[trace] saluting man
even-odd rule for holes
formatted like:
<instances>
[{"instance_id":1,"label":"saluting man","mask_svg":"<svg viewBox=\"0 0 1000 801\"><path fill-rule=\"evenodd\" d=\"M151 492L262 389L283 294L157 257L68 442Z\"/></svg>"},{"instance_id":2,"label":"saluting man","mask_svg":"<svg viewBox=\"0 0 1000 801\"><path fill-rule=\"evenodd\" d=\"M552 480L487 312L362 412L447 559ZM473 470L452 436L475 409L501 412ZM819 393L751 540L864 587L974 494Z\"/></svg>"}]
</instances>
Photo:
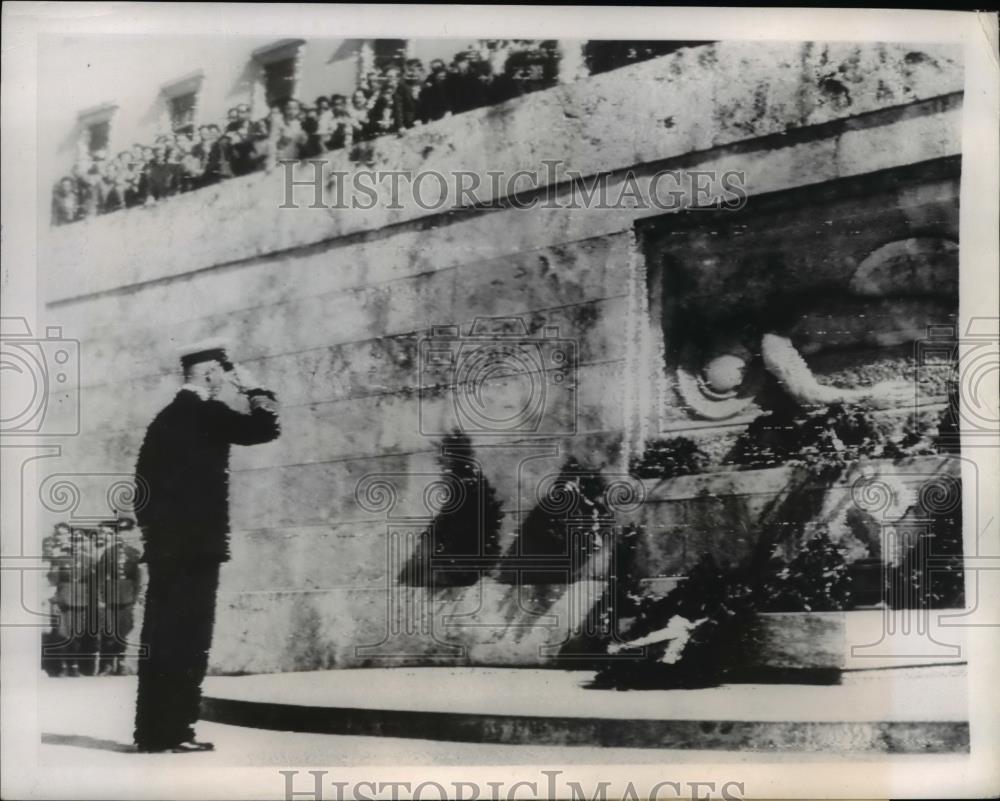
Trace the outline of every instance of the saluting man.
<instances>
[{"instance_id":1,"label":"saluting man","mask_svg":"<svg viewBox=\"0 0 1000 801\"><path fill-rule=\"evenodd\" d=\"M229 559L229 520L228 497L230 446L264 443L277 438L280 432L275 394L259 386L229 361L224 342L214 341L186 348L180 357L185 382L171 403L158 414L147 430L136 465L137 481L149 498L135 511L143 538L148 577L141 642L148 652L139 658L139 679L134 738L138 751L180 753L211 750L213 744L195 741L193 726L199 715L201 684L206 671L212 636L220 564ZM216 398L227 380L247 398L248 414L238 411Z\"/></svg>"}]
</instances>

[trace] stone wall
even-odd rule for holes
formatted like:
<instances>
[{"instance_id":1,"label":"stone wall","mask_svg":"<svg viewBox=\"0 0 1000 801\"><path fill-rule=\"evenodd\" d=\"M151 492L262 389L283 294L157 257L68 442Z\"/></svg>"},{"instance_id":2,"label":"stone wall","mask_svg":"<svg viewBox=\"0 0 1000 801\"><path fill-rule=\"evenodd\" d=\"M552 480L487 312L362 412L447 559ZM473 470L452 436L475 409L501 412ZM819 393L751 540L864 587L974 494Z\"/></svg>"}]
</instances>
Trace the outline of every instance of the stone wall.
<instances>
[{"instance_id":1,"label":"stone wall","mask_svg":"<svg viewBox=\"0 0 1000 801\"><path fill-rule=\"evenodd\" d=\"M176 347L207 336L229 337L236 358L280 394L283 436L271 445L233 449L231 490L233 559L224 572L213 667L220 671L286 670L435 658L525 665L540 663L588 617L597 590L498 587L488 579L459 593L404 590L420 614L411 622L389 619L400 594L393 532L418 530L430 520L423 492L438 475L440 436L455 417L454 394L446 382L423 386L421 344L436 326L455 326L467 338L477 318L520 318L531 342L543 341L550 326L573 345L574 365L538 431L473 437L478 459L504 505L506 542L533 501L535 486L571 455L613 477L662 425L663 360L650 311L646 255L635 225L659 209L478 208L432 212L409 202L366 210L307 209L313 189L299 188L300 209L281 209L285 177L279 172L236 179L144 209L129 210L46 232L41 257L49 322L81 341L81 386L55 398L52 414L72 416L79 400L81 434L63 442L62 466L74 473L129 473L146 424L177 389ZM641 178L661 169L745 171L751 209L757 197L836 184L857 176L952 163L960 152L962 72L957 51L935 46L728 42L696 47L375 141L364 166L388 170L540 170L545 158L588 176L607 175L613 198L629 167ZM481 615L482 643L496 630L497 647L456 650L440 632L446 615ZM359 482L372 474L387 475L398 493L397 505L370 511L356 495ZM514 375L490 386L494 403L517 409L525 377ZM329 169L357 170L346 152L330 154ZM308 181L313 165L301 165L295 177Z\"/></svg>"}]
</instances>

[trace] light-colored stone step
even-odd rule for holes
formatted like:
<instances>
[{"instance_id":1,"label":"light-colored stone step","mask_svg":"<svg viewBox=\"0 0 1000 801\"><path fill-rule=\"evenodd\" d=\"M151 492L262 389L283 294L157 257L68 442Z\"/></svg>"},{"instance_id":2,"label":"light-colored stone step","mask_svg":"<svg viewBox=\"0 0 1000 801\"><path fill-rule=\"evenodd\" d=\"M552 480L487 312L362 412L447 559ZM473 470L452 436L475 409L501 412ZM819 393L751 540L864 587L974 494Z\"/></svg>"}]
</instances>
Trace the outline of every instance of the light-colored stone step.
<instances>
[{"instance_id":1,"label":"light-colored stone step","mask_svg":"<svg viewBox=\"0 0 1000 801\"><path fill-rule=\"evenodd\" d=\"M649 690L622 692L587 688L594 673L585 671L461 668L410 668L326 671L235 677L212 677L206 680L202 714L206 720L258 728L343 734L360 734L456 741L706 749L741 749L762 751L929 753L967 751L969 743L964 665L849 672L840 685L814 686L748 684L693 690Z\"/></svg>"}]
</instances>

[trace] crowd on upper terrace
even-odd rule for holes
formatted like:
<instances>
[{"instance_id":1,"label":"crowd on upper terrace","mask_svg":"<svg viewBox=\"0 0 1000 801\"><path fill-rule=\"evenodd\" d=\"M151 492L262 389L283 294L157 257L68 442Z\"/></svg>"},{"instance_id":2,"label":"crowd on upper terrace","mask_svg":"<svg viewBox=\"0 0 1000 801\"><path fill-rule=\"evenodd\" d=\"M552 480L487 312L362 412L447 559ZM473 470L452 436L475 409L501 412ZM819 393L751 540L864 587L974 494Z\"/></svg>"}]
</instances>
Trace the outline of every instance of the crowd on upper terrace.
<instances>
[{"instance_id":1,"label":"crowd on upper terrace","mask_svg":"<svg viewBox=\"0 0 1000 801\"><path fill-rule=\"evenodd\" d=\"M532 90L541 82L551 82L555 67L538 69L537 64L495 74L490 62L475 51L458 52L449 66L439 59L431 61L427 71L420 59L407 59L403 65L370 72L348 98L341 93L317 97L311 106L291 97L275 103L263 119L253 120L249 104L241 104L229 109L226 122L191 126L158 136L152 145L135 144L112 158L101 152L75 163L71 173L59 179L53 193L52 212L53 224L64 224L117 210L146 205L229 178L272 167L280 161L317 157L328 151L341 149L486 105L498 103Z\"/></svg>"},{"instance_id":2,"label":"crowd on upper terrace","mask_svg":"<svg viewBox=\"0 0 1000 801\"><path fill-rule=\"evenodd\" d=\"M363 159L362 143L477 108L498 103L556 83L559 55L555 42L538 42L506 59L501 67L478 50L459 51L449 65L435 58L427 69L419 59L405 59L377 71L368 72L350 96L335 94L317 97L311 106L291 97L275 100L265 117L254 121L250 105L241 104L229 109L225 122L180 126L175 132L160 134L150 146L138 143L112 157L103 150L84 156L53 187L52 222L58 226L127 208L149 206L176 194L190 191L230 178L274 167L279 161L312 158L340 148L355 148L352 158ZM591 42L586 47L587 71L600 72L693 44L689 42Z\"/></svg>"}]
</instances>

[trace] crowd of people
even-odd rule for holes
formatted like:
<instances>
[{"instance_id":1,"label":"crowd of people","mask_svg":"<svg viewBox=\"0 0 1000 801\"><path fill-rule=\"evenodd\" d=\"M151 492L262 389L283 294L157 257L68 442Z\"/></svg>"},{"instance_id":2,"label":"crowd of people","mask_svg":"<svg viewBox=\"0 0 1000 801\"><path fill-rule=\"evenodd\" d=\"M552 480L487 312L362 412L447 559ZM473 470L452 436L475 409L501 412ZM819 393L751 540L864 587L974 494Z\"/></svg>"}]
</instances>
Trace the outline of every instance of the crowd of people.
<instances>
[{"instance_id":1,"label":"crowd of people","mask_svg":"<svg viewBox=\"0 0 1000 801\"><path fill-rule=\"evenodd\" d=\"M309 158L394 133L483 106L495 104L522 94L532 85L531 67L498 71L475 50L458 53L449 66L439 59L431 61L427 70L420 59L406 59L401 65L369 72L349 97L339 93L317 97L311 106L291 97L274 102L265 118L253 121L250 105L240 104L228 110L226 123L189 126L158 136L152 146L136 144L112 158L100 151L80 160L69 175L60 178L53 192L52 223L59 225L122 209L153 204L173 195L274 166L280 161Z\"/></svg>"},{"instance_id":2,"label":"crowd of people","mask_svg":"<svg viewBox=\"0 0 1000 801\"><path fill-rule=\"evenodd\" d=\"M75 527L60 522L43 541L43 555L49 565L47 576L52 595L49 599L51 629L44 633L42 643L42 667L50 676L121 675L126 672L125 653L134 624L134 605L138 597L140 580L140 551L128 539L136 524L130 518L102 521L96 528Z\"/></svg>"}]
</instances>

